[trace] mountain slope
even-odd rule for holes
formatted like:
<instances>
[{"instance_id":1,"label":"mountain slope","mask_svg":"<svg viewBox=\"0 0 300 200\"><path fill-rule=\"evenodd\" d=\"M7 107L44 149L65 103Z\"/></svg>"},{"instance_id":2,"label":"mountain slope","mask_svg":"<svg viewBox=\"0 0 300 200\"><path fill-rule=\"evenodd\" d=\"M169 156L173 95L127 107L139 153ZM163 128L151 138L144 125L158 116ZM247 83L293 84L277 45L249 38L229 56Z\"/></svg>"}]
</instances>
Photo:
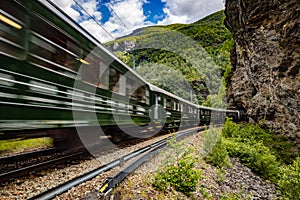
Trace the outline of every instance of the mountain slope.
<instances>
[{"instance_id":1,"label":"mountain slope","mask_svg":"<svg viewBox=\"0 0 300 200\"><path fill-rule=\"evenodd\" d=\"M224 18L224 11L220 11L191 24L174 24L166 26L155 26L137 29L131 34L111 42L104 44L127 64L132 67L133 56L137 70L147 81L185 98L190 100L190 90L194 90L194 99L202 103L209 94L218 94L223 82L221 76L227 77L230 70L230 51L234 43L231 34L223 24Z\"/></svg>"}]
</instances>

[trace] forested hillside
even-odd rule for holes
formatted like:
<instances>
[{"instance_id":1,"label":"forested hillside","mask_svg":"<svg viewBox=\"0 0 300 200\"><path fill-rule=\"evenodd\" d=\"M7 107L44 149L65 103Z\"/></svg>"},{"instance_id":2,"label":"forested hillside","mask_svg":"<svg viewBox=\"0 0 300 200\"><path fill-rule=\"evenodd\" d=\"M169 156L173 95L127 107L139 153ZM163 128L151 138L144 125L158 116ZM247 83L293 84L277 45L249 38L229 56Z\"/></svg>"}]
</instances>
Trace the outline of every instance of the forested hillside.
<instances>
[{"instance_id":1,"label":"forested hillside","mask_svg":"<svg viewBox=\"0 0 300 200\"><path fill-rule=\"evenodd\" d=\"M226 79L230 71L230 51L234 43L233 39L229 30L225 27L223 23L225 16L223 11L219 11L203 19L191 24L174 24L166 26L155 26L138 29L128 36L120 38L105 45L131 67L133 67L133 60L136 67L136 71L144 77L148 81L171 92L181 96L190 100L191 86L194 94L194 100L203 103L208 95L216 95L225 90L221 83L223 83L221 76Z\"/></svg>"}]
</instances>

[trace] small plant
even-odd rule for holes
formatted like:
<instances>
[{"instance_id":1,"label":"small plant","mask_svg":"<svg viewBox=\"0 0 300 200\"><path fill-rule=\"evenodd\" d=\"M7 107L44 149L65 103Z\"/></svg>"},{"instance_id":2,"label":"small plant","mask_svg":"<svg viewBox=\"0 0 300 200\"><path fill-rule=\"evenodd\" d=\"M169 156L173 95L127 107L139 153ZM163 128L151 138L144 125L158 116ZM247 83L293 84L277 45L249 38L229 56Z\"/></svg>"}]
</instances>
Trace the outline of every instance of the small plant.
<instances>
[{"instance_id":1,"label":"small plant","mask_svg":"<svg viewBox=\"0 0 300 200\"><path fill-rule=\"evenodd\" d=\"M230 166L228 153L225 146L223 142L223 139L220 132L215 129L209 129L204 135L203 149L204 151L204 160L209 163L215 166L221 167Z\"/></svg>"},{"instance_id":2,"label":"small plant","mask_svg":"<svg viewBox=\"0 0 300 200\"><path fill-rule=\"evenodd\" d=\"M200 193L204 196L204 198L208 200L213 199L213 194L212 194L208 191L210 190L204 187L200 187L199 192Z\"/></svg>"},{"instance_id":3,"label":"small plant","mask_svg":"<svg viewBox=\"0 0 300 200\"><path fill-rule=\"evenodd\" d=\"M216 171L217 176L218 174L218 179L220 182L224 182L225 180L226 170L223 168L217 168Z\"/></svg>"},{"instance_id":4,"label":"small plant","mask_svg":"<svg viewBox=\"0 0 300 200\"><path fill-rule=\"evenodd\" d=\"M171 146L176 147L175 151L176 159L174 162L164 166L155 174L154 179L152 184L156 189L164 191L172 187L176 190L181 192L187 196L191 196L191 192L195 191L198 182L201 176L201 170L194 168L195 164L199 161L198 157L193 153L194 149L190 147L186 147L183 153L179 154L179 149L177 144L171 143L170 147Z\"/></svg>"},{"instance_id":5,"label":"small plant","mask_svg":"<svg viewBox=\"0 0 300 200\"><path fill-rule=\"evenodd\" d=\"M233 193L223 194L220 196L220 200L242 200L246 199L249 200L251 199L251 195L243 196L242 194L243 192L241 191L237 193Z\"/></svg>"},{"instance_id":6,"label":"small plant","mask_svg":"<svg viewBox=\"0 0 300 200\"><path fill-rule=\"evenodd\" d=\"M292 164L281 168L280 173L280 178L277 184L278 184L279 188L281 191L287 198L292 199L300 199L300 157L297 157Z\"/></svg>"}]
</instances>

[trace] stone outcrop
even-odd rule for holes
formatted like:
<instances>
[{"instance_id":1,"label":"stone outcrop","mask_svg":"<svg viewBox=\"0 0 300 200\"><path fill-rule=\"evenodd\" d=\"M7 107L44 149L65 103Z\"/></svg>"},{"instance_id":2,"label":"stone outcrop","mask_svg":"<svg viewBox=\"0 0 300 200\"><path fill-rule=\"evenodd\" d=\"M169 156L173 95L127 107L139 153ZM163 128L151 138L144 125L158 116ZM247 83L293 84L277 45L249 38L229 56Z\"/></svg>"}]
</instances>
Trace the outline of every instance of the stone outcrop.
<instances>
[{"instance_id":1,"label":"stone outcrop","mask_svg":"<svg viewBox=\"0 0 300 200\"><path fill-rule=\"evenodd\" d=\"M228 98L229 104L247 112L250 121L263 124L272 129L277 133L283 134L296 141L300 145L300 38L300 7L299 0L226 0L225 11L226 16L225 23L232 33L236 42L236 46L231 55L231 59L233 67L231 80L228 89Z\"/></svg>"}]
</instances>

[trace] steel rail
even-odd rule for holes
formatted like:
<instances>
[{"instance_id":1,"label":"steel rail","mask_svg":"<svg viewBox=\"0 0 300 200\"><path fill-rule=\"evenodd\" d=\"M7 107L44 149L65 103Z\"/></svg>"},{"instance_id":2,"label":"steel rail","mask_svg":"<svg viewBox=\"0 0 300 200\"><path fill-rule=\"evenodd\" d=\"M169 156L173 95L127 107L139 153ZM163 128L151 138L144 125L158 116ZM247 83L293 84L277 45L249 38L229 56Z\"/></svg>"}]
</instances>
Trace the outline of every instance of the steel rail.
<instances>
[{"instance_id":1,"label":"steel rail","mask_svg":"<svg viewBox=\"0 0 300 200\"><path fill-rule=\"evenodd\" d=\"M101 198L104 199L111 193L112 189L125 179L125 178L133 172L144 163L151 157L159 150L163 148L167 145L167 138L163 143L148 151L143 155L141 157L134 161L124 169L123 169L113 177L109 177L105 179L101 186L99 190ZM189 130L180 134L176 135L176 141L180 140L194 133L206 129L202 127L195 130Z\"/></svg>"},{"instance_id":2,"label":"steel rail","mask_svg":"<svg viewBox=\"0 0 300 200\"><path fill-rule=\"evenodd\" d=\"M147 146L132 152L126 155L98 168L84 174L58 186L44 192L35 196L30 198L30 200L45 200L52 199L58 195L59 195L67 191L73 187L85 182L95 177L104 172L112 169L131 159L140 155L152 149L159 149L161 148L157 148L162 145L163 148L165 142L174 136L170 136L166 138ZM198 127L191 130L185 130L180 133L179 132L176 136L176 140L180 139L187 136L204 129L203 127Z\"/></svg>"},{"instance_id":3,"label":"steel rail","mask_svg":"<svg viewBox=\"0 0 300 200\"><path fill-rule=\"evenodd\" d=\"M35 172L39 170L45 169L49 166L50 166L64 162L73 158L77 160L78 156L86 154L87 152L83 151L81 152L73 153L73 154L58 158L50 160L32 165L6 172L0 174L0 180L1 182L7 180L18 177L30 174L30 173Z\"/></svg>"},{"instance_id":4,"label":"steel rail","mask_svg":"<svg viewBox=\"0 0 300 200\"><path fill-rule=\"evenodd\" d=\"M0 157L0 163L10 163L17 162L21 160L25 160L31 158L38 157L36 156L41 156L49 154L53 154L56 150L56 148L52 148L54 147L46 149L35 151L27 152L25 153L21 153L9 156Z\"/></svg>"}]
</instances>

